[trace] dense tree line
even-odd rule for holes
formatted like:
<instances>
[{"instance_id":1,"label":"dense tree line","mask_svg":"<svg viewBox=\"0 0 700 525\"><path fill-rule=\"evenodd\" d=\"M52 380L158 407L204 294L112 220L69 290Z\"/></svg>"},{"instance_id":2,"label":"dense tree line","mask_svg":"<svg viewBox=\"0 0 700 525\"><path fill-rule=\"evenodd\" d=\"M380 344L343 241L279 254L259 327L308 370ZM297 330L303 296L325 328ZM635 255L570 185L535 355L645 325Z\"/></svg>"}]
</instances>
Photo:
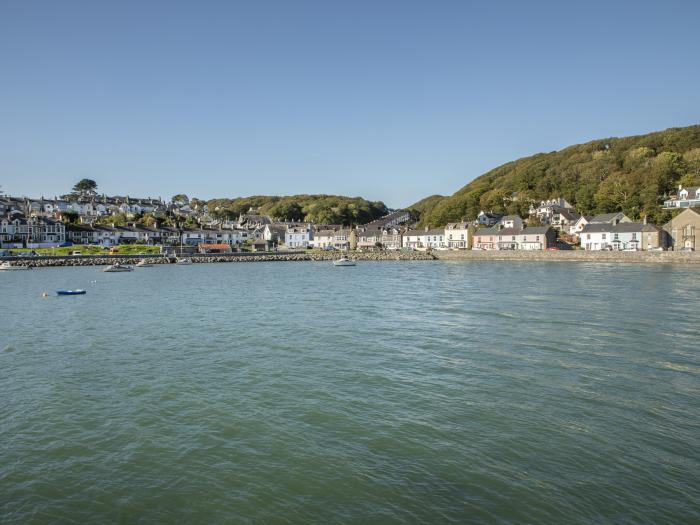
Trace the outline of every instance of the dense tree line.
<instances>
[{"instance_id":1,"label":"dense tree line","mask_svg":"<svg viewBox=\"0 0 700 525\"><path fill-rule=\"evenodd\" d=\"M231 199L215 199L208 201L209 212L213 217L235 219L242 213L246 213L252 208L258 210L259 214L264 214L280 220L299 221L312 221L316 223L326 223L348 225L352 225L365 223L385 215L388 211L384 203L379 201L373 202L357 197L350 197L323 195L296 195L283 197L275 196L256 196Z\"/></svg>"},{"instance_id":2,"label":"dense tree line","mask_svg":"<svg viewBox=\"0 0 700 525\"><path fill-rule=\"evenodd\" d=\"M441 226L448 222L463 219L473 220L481 209L516 214L526 217L531 203L559 196L566 198L582 214L622 211L635 220L647 216L653 223L662 224L670 218L670 212L661 208L664 196L675 192L679 184L686 186L700 185L700 126L674 128L646 135L598 140L548 153L542 153L507 163L477 178L449 197L431 196L410 207L422 225Z\"/></svg>"}]
</instances>

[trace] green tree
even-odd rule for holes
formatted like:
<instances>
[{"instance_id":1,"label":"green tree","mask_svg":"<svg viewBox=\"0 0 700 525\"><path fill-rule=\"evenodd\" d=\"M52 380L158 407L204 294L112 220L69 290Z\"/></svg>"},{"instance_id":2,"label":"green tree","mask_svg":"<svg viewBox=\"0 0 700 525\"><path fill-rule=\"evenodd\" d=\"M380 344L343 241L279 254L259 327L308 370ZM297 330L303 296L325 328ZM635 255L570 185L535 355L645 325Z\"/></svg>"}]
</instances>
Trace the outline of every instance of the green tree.
<instances>
[{"instance_id":1,"label":"green tree","mask_svg":"<svg viewBox=\"0 0 700 525\"><path fill-rule=\"evenodd\" d=\"M285 219L291 221L302 221L304 217L303 211L301 206L298 202L292 201L284 200L274 203L269 209L269 214L273 217L279 219Z\"/></svg>"},{"instance_id":2,"label":"green tree","mask_svg":"<svg viewBox=\"0 0 700 525\"><path fill-rule=\"evenodd\" d=\"M189 199L187 195L183 194L178 194L173 196L171 200L173 204L179 206L183 206L189 204Z\"/></svg>"},{"instance_id":3,"label":"green tree","mask_svg":"<svg viewBox=\"0 0 700 525\"><path fill-rule=\"evenodd\" d=\"M72 191L77 194L84 195L94 195L96 192L97 184L94 180L85 178L75 184Z\"/></svg>"},{"instance_id":4,"label":"green tree","mask_svg":"<svg viewBox=\"0 0 700 525\"><path fill-rule=\"evenodd\" d=\"M75 211L71 210L67 210L61 213L62 221L67 224L77 224L79 221L79 214Z\"/></svg>"},{"instance_id":5,"label":"green tree","mask_svg":"<svg viewBox=\"0 0 700 525\"><path fill-rule=\"evenodd\" d=\"M615 172L609 176L601 183L595 196L598 211L603 213L624 210L633 194L633 189L628 178L623 173Z\"/></svg>"}]
</instances>

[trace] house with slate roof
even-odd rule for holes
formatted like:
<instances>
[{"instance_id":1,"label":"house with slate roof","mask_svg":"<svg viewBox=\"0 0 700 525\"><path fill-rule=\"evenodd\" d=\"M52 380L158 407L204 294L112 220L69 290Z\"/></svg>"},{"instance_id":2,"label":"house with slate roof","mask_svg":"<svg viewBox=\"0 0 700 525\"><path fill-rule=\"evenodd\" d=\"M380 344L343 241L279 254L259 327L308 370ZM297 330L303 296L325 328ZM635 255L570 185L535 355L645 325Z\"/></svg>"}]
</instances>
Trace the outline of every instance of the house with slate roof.
<instances>
[{"instance_id":1,"label":"house with slate roof","mask_svg":"<svg viewBox=\"0 0 700 525\"><path fill-rule=\"evenodd\" d=\"M666 249L668 244L667 238L658 227L644 222L621 222L616 224L604 223L593 223L586 225L580 233L581 247L586 250L596 251L605 250L614 250L633 251L658 248Z\"/></svg>"},{"instance_id":2,"label":"house with slate roof","mask_svg":"<svg viewBox=\"0 0 700 525\"><path fill-rule=\"evenodd\" d=\"M484 228L476 230L473 235L473 249L478 250L493 250L497 249L497 242L499 230L494 227L490 228Z\"/></svg>"},{"instance_id":3,"label":"house with slate roof","mask_svg":"<svg viewBox=\"0 0 700 525\"><path fill-rule=\"evenodd\" d=\"M453 249L466 249L470 248L471 238L471 233L472 229L468 222L459 222L455 223L448 223L445 227L445 236L448 248Z\"/></svg>"},{"instance_id":4,"label":"house with slate roof","mask_svg":"<svg viewBox=\"0 0 700 525\"><path fill-rule=\"evenodd\" d=\"M700 207L700 186L686 187L679 186L678 195L670 198L664 202L664 208L670 209L679 208L683 208Z\"/></svg>"},{"instance_id":5,"label":"house with slate roof","mask_svg":"<svg viewBox=\"0 0 700 525\"><path fill-rule=\"evenodd\" d=\"M556 246L556 233L552 226L543 226L539 227L528 227L522 230L516 235L517 239L517 249L529 251L532 250L544 250Z\"/></svg>"}]
</instances>

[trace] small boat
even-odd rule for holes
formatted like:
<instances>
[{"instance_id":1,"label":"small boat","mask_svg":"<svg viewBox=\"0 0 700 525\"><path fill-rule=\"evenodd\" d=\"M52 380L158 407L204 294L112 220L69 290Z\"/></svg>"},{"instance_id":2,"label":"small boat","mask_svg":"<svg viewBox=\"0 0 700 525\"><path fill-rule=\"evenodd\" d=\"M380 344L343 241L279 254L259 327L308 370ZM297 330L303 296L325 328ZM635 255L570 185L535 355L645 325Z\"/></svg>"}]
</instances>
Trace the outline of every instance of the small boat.
<instances>
[{"instance_id":1,"label":"small boat","mask_svg":"<svg viewBox=\"0 0 700 525\"><path fill-rule=\"evenodd\" d=\"M193 264L192 260L189 258L186 257L176 258L176 264L181 265L189 265Z\"/></svg>"},{"instance_id":2,"label":"small boat","mask_svg":"<svg viewBox=\"0 0 700 525\"><path fill-rule=\"evenodd\" d=\"M70 295L82 295L86 294L86 290L78 289L74 290L59 290L55 293L59 296Z\"/></svg>"},{"instance_id":3,"label":"small boat","mask_svg":"<svg viewBox=\"0 0 700 525\"><path fill-rule=\"evenodd\" d=\"M7 261L1 264L0 265L0 270L11 271L28 270L33 269L29 266L23 265L13 265L11 262Z\"/></svg>"},{"instance_id":4,"label":"small boat","mask_svg":"<svg viewBox=\"0 0 700 525\"><path fill-rule=\"evenodd\" d=\"M145 259L141 259L135 266L140 268L145 267L151 267L154 265L151 263L147 262L147 260Z\"/></svg>"},{"instance_id":5,"label":"small boat","mask_svg":"<svg viewBox=\"0 0 700 525\"><path fill-rule=\"evenodd\" d=\"M336 266L356 266L356 262L344 256L339 259L333 261L333 265Z\"/></svg>"},{"instance_id":6,"label":"small boat","mask_svg":"<svg viewBox=\"0 0 700 525\"><path fill-rule=\"evenodd\" d=\"M115 263L115 264L108 266L101 271L106 272L129 272L133 271L133 267L132 267L128 265L123 265L119 263Z\"/></svg>"}]
</instances>

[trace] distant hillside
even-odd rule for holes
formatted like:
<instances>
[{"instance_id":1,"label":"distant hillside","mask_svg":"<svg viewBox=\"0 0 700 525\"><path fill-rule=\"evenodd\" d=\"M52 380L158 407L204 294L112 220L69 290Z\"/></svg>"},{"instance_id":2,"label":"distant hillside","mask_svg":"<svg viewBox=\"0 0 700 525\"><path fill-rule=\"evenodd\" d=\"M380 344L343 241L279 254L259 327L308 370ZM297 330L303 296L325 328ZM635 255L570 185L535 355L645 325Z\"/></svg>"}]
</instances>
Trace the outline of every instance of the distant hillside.
<instances>
[{"instance_id":1,"label":"distant hillside","mask_svg":"<svg viewBox=\"0 0 700 525\"><path fill-rule=\"evenodd\" d=\"M645 135L597 140L549 153L542 153L510 162L492 170L474 180L449 197L431 196L411 206L419 216L421 225L436 227L461 218L474 219L481 209L527 216L530 202L563 196L583 214L623 211L632 218L640 218L646 214L653 223L660 224L670 218L670 211L660 209L664 194L673 192L679 185L700 185L700 124L683 128L673 128Z\"/></svg>"},{"instance_id":2,"label":"distant hillside","mask_svg":"<svg viewBox=\"0 0 700 525\"><path fill-rule=\"evenodd\" d=\"M236 218L242 213L248 212L250 208L255 208L262 214L292 221L312 221L317 223L350 225L367 223L388 213L388 209L382 201L368 201L359 197L350 197L326 195L295 195L293 196L255 196L230 199L214 199L207 202L211 214L218 217Z\"/></svg>"},{"instance_id":3,"label":"distant hillside","mask_svg":"<svg viewBox=\"0 0 700 525\"><path fill-rule=\"evenodd\" d=\"M417 219L428 211L434 208L442 201L449 198L441 195L432 195L421 200L415 203L408 208L413 218Z\"/></svg>"}]
</instances>

